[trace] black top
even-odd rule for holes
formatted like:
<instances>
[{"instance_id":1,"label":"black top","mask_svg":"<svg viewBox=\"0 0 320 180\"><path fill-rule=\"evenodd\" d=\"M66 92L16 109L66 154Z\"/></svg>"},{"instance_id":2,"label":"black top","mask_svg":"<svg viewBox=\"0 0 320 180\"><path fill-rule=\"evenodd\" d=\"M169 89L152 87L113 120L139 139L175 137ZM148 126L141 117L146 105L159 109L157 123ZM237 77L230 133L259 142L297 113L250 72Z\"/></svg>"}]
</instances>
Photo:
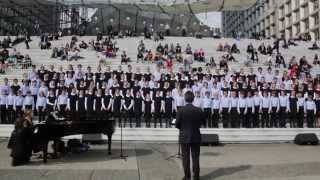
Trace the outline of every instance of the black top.
<instances>
[{"instance_id":1,"label":"black top","mask_svg":"<svg viewBox=\"0 0 320 180\"><path fill-rule=\"evenodd\" d=\"M181 109L177 112L176 126L180 131L179 138L179 142L182 143L201 143L201 137L200 130L201 124L205 122L205 117L201 109L196 107L191 104L187 104L186 106Z\"/></svg>"}]
</instances>

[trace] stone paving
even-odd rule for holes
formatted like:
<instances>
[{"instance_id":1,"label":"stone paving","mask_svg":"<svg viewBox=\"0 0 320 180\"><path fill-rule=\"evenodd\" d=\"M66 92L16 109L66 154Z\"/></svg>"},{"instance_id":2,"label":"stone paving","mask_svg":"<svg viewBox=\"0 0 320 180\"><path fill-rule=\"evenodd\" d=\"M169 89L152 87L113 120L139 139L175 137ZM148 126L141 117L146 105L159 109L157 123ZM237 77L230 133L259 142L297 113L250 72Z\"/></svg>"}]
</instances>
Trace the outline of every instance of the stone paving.
<instances>
[{"instance_id":1,"label":"stone paving","mask_svg":"<svg viewBox=\"0 0 320 180\"><path fill-rule=\"evenodd\" d=\"M166 159L177 152L177 144L169 144L133 142L127 142L123 145L125 149L124 153L129 157L125 160L119 158L120 150L120 144L115 142L110 157L107 153L105 145L99 145L92 146L89 152L78 154L69 154L60 159L50 160L47 164L43 164L40 159L37 159L38 155L34 155L30 164L25 166L11 167L8 148L6 148L7 140L0 140L0 180L82 180L177 180L182 179L183 174L180 159L172 158L168 160ZM320 146L297 146L293 144L229 144L224 146L214 147L201 147L201 155L200 159L201 169L201 180L307 180L318 180L320 177Z\"/></svg>"}]
</instances>

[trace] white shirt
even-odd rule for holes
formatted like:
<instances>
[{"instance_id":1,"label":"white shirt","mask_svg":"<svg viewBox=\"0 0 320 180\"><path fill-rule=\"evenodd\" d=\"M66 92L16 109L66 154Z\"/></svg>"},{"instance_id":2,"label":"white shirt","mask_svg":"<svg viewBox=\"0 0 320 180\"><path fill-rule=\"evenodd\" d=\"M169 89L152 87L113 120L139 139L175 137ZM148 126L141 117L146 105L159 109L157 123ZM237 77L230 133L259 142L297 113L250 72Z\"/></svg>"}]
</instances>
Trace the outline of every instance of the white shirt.
<instances>
[{"instance_id":1,"label":"white shirt","mask_svg":"<svg viewBox=\"0 0 320 180\"><path fill-rule=\"evenodd\" d=\"M237 108L238 106L238 98L231 98L231 107L233 108Z\"/></svg>"},{"instance_id":2,"label":"white shirt","mask_svg":"<svg viewBox=\"0 0 320 180\"><path fill-rule=\"evenodd\" d=\"M175 106L178 107L185 106L185 101L183 96L177 96L174 98L175 102Z\"/></svg>"},{"instance_id":3,"label":"white shirt","mask_svg":"<svg viewBox=\"0 0 320 180\"><path fill-rule=\"evenodd\" d=\"M39 107L45 107L46 105L46 97L39 97L37 99L36 106L37 110Z\"/></svg>"},{"instance_id":4,"label":"white shirt","mask_svg":"<svg viewBox=\"0 0 320 180\"><path fill-rule=\"evenodd\" d=\"M12 106L14 105L14 103L16 96L14 95L8 95L7 97L7 101L6 105L9 106L9 105Z\"/></svg>"},{"instance_id":5,"label":"white shirt","mask_svg":"<svg viewBox=\"0 0 320 180\"><path fill-rule=\"evenodd\" d=\"M261 101L260 108L269 108L270 104L270 98L268 97L262 97L260 103Z\"/></svg>"},{"instance_id":6,"label":"white shirt","mask_svg":"<svg viewBox=\"0 0 320 180\"><path fill-rule=\"evenodd\" d=\"M32 109L34 109L34 97L32 96L26 96L24 99L23 106L25 110L25 106L32 106Z\"/></svg>"},{"instance_id":7,"label":"white shirt","mask_svg":"<svg viewBox=\"0 0 320 180\"><path fill-rule=\"evenodd\" d=\"M203 108L210 108L211 110L212 104L212 99L207 97L206 96L203 100Z\"/></svg>"},{"instance_id":8,"label":"white shirt","mask_svg":"<svg viewBox=\"0 0 320 180\"><path fill-rule=\"evenodd\" d=\"M16 96L15 99L14 105L17 106L23 106L24 98L23 96Z\"/></svg>"},{"instance_id":9,"label":"white shirt","mask_svg":"<svg viewBox=\"0 0 320 180\"><path fill-rule=\"evenodd\" d=\"M66 95L60 95L58 96L57 105L67 105L68 103L68 96Z\"/></svg>"},{"instance_id":10,"label":"white shirt","mask_svg":"<svg viewBox=\"0 0 320 180\"><path fill-rule=\"evenodd\" d=\"M220 107L220 99L218 99L214 98L212 101L212 108L215 109L219 109Z\"/></svg>"},{"instance_id":11,"label":"white shirt","mask_svg":"<svg viewBox=\"0 0 320 180\"><path fill-rule=\"evenodd\" d=\"M201 97L195 97L194 102L193 100L193 104L195 107L202 108L202 102L203 102Z\"/></svg>"},{"instance_id":12,"label":"white shirt","mask_svg":"<svg viewBox=\"0 0 320 180\"><path fill-rule=\"evenodd\" d=\"M307 111L314 110L312 111L316 112L316 106L314 101L306 100L305 103L305 108L304 109L306 114Z\"/></svg>"},{"instance_id":13,"label":"white shirt","mask_svg":"<svg viewBox=\"0 0 320 180\"><path fill-rule=\"evenodd\" d=\"M220 108L229 108L230 106L231 101L229 97L222 97L220 103Z\"/></svg>"}]
</instances>

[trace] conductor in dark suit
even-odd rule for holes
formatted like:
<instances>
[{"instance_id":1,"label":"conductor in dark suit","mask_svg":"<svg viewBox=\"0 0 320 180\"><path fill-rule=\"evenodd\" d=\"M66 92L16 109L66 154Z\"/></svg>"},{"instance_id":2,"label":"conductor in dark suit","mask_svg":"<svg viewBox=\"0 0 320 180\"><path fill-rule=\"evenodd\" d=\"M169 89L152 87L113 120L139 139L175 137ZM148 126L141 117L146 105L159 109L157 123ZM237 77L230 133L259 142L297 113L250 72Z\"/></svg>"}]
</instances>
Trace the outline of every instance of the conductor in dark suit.
<instances>
[{"instance_id":1,"label":"conductor in dark suit","mask_svg":"<svg viewBox=\"0 0 320 180\"><path fill-rule=\"evenodd\" d=\"M184 176L183 180L191 180L190 157L190 151L191 153L192 161L193 169L192 167L193 173L193 180L199 180L200 167L199 164L200 148L201 138L200 129L201 125L205 123L205 118L204 114L201 109L196 107L192 105L194 98L194 94L190 91L185 93L186 106L182 108L177 112L176 127L180 130L179 137L179 142L181 146L182 154L182 162L185 176Z\"/></svg>"}]
</instances>

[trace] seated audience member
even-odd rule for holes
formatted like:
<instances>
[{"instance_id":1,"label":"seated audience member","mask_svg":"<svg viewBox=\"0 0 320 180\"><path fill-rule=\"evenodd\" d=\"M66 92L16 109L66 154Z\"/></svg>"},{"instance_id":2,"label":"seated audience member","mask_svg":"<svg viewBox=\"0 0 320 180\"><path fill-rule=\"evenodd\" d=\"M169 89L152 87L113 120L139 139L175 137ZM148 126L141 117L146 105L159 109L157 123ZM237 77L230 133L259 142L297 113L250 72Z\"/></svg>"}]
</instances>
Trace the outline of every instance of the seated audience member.
<instances>
[{"instance_id":1,"label":"seated audience member","mask_svg":"<svg viewBox=\"0 0 320 180\"><path fill-rule=\"evenodd\" d=\"M316 50L320 49L320 48L317 43L316 41L312 44L312 47L307 48L311 50Z\"/></svg>"},{"instance_id":2,"label":"seated audience member","mask_svg":"<svg viewBox=\"0 0 320 180\"><path fill-rule=\"evenodd\" d=\"M220 42L217 48L217 51L223 51L223 44L221 43Z\"/></svg>"},{"instance_id":3,"label":"seated audience member","mask_svg":"<svg viewBox=\"0 0 320 180\"><path fill-rule=\"evenodd\" d=\"M141 52L144 53L146 50L145 45L142 39L139 44L137 50L139 51L137 52Z\"/></svg>"},{"instance_id":4,"label":"seated audience member","mask_svg":"<svg viewBox=\"0 0 320 180\"><path fill-rule=\"evenodd\" d=\"M15 128L11 135L8 145L8 148L12 150L11 151L10 155L12 158L12 166L16 166L25 164L29 162L32 154L32 129L31 127L32 125L29 120L23 118L16 121L15 126Z\"/></svg>"},{"instance_id":5,"label":"seated audience member","mask_svg":"<svg viewBox=\"0 0 320 180\"><path fill-rule=\"evenodd\" d=\"M254 50L254 48L252 44L250 43L247 48L247 52L248 54L252 54Z\"/></svg>"},{"instance_id":6,"label":"seated audience member","mask_svg":"<svg viewBox=\"0 0 320 180\"><path fill-rule=\"evenodd\" d=\"M258 48L258 50L261 54L266 55L267 55L267 50L263 42Z\"/></svg>"},{"instance_id":7,"label":"seated audience member","mask_svg":"<svg viewBox=\"0 0 320 180\"><path fill-rule=\"evenodd\" d=\"M190 45L191 44L187 44L187 46L185 52L187 54L192 54L192 49Z\"/></svg>"},{"instance_id":8,"label":"seated audience member","mask_svg":"<svg viewBox=\"0 0 320 180\"><path fill-rule=\"evenodd\" d=\"M181 54L182 53L182 49L179 43L177 43L175 50L176 54Z\"/></svg>"},{"instance_id":9,"label":"seated audience member","mask_svg":"<svg viewBox=\"0 0 320 180\"><path fill-rule=\"evenodd\" d=\"M235 43L234 43L231 48L231 53L234 53L239 54L240 52L240 51Z\"/></svg>"},{"instance_id":10,"label":"seated audience member","mask_svg":"<svg viewBox=\"0 0 320 180\"><path fill-rule=\"evenodd\" d=\"M72 50L68 52L68 56L67 60L72 61L73 60L77 61L80 57L79 54L79 50L75 48L72 48Z\"/></svg>"},{"instance_id":11,"label":"seated audience member","mask_svg":"<svg viewBox=\"0 0 320 180\"><path fill-rule=\"evenodd\" d=\"M216 67L216 63L215 62L214 57L210 57L210 59L209 63L208 63L205 65L209 67L212 68Z\"/></svg>"},{"instance_id":12,"label":"seated audience member","mask_svg":"<svg viewBox=\"0 0 320 180\"><path fill-rule=\"evenodd\" d=\"M123 63L128 64L126 63L130 62L130 58L127 56L126 51L123 51L122 55L121 53L121 65Z\"/></svg>"},{"instance_id":13,"label":"seated audience member","mask_svg":"<svg viewBox=\"0 0 320 180\"><path fill-rule=\"evenodd\" d=\"M318 54L315 54L313 62L314 65L320 65L320 60L318 56Z\"/></svg>"},{"instance_id":14,"label":"seated audience member","mask_svg":"<svg viewBox=\"0 0 320 180\"><path fill-rule=\"evenodd\" d=\"M83 41L81 41L80 45L79 43L79 48L83 49L87 49L88 48L88 44Z\"/></svg>"},{"instance_id":15,"label":"seated audience member","mask_svg":"<svg viewBox=\"0 0 320 180\"><path fill-rule=\"evenodd\" d=\"M229 47L231 46L227 43L226 42L223 48L223 51L226 52L230 52L231 47Z\"/></svg>"},{"instance_id":16,"label":"seated audience member","mask_svg":"<svg viewBox=\"0 0 320 180\"><path fill-rule=\"evenodd\" d=\"M142 52L143 51L138 51L137 58L137 64L139 61L143 62L144 56Z\"/></svg>"},{"instance_id":17,"label":"seated audience member","mask_svg":"<svg viewBox=\"0 0 320 180\"><path fill-rule=\"evenodd\" d=\"M279 68L280 68L281 63L285 69L286 66L285 61L283 56L279 53L276 55L275 66Z\"/></svg>"},{"instance_id":18,"label":"seated audience member","mask_svg":"<svg viewBox=\"0 0 320 180\"><path fill-rule=\"evenodd\" d=\"M149 61L149 62L153 61L153 54L151 50L149 50L146 55L144 59L146 60L144 61Z\"/></svg>"},{"instance_id":19,"label":"seated audience member","mask_svg":"<svg viewBox=\"0 0 320 180\"><path fill-rule=\"evenodd\" d=\"M296 44L295 41L293 39L289 39L288 41L288 45L291 46L298 46L297 42Z\"/></svg>"}]
</instances>

